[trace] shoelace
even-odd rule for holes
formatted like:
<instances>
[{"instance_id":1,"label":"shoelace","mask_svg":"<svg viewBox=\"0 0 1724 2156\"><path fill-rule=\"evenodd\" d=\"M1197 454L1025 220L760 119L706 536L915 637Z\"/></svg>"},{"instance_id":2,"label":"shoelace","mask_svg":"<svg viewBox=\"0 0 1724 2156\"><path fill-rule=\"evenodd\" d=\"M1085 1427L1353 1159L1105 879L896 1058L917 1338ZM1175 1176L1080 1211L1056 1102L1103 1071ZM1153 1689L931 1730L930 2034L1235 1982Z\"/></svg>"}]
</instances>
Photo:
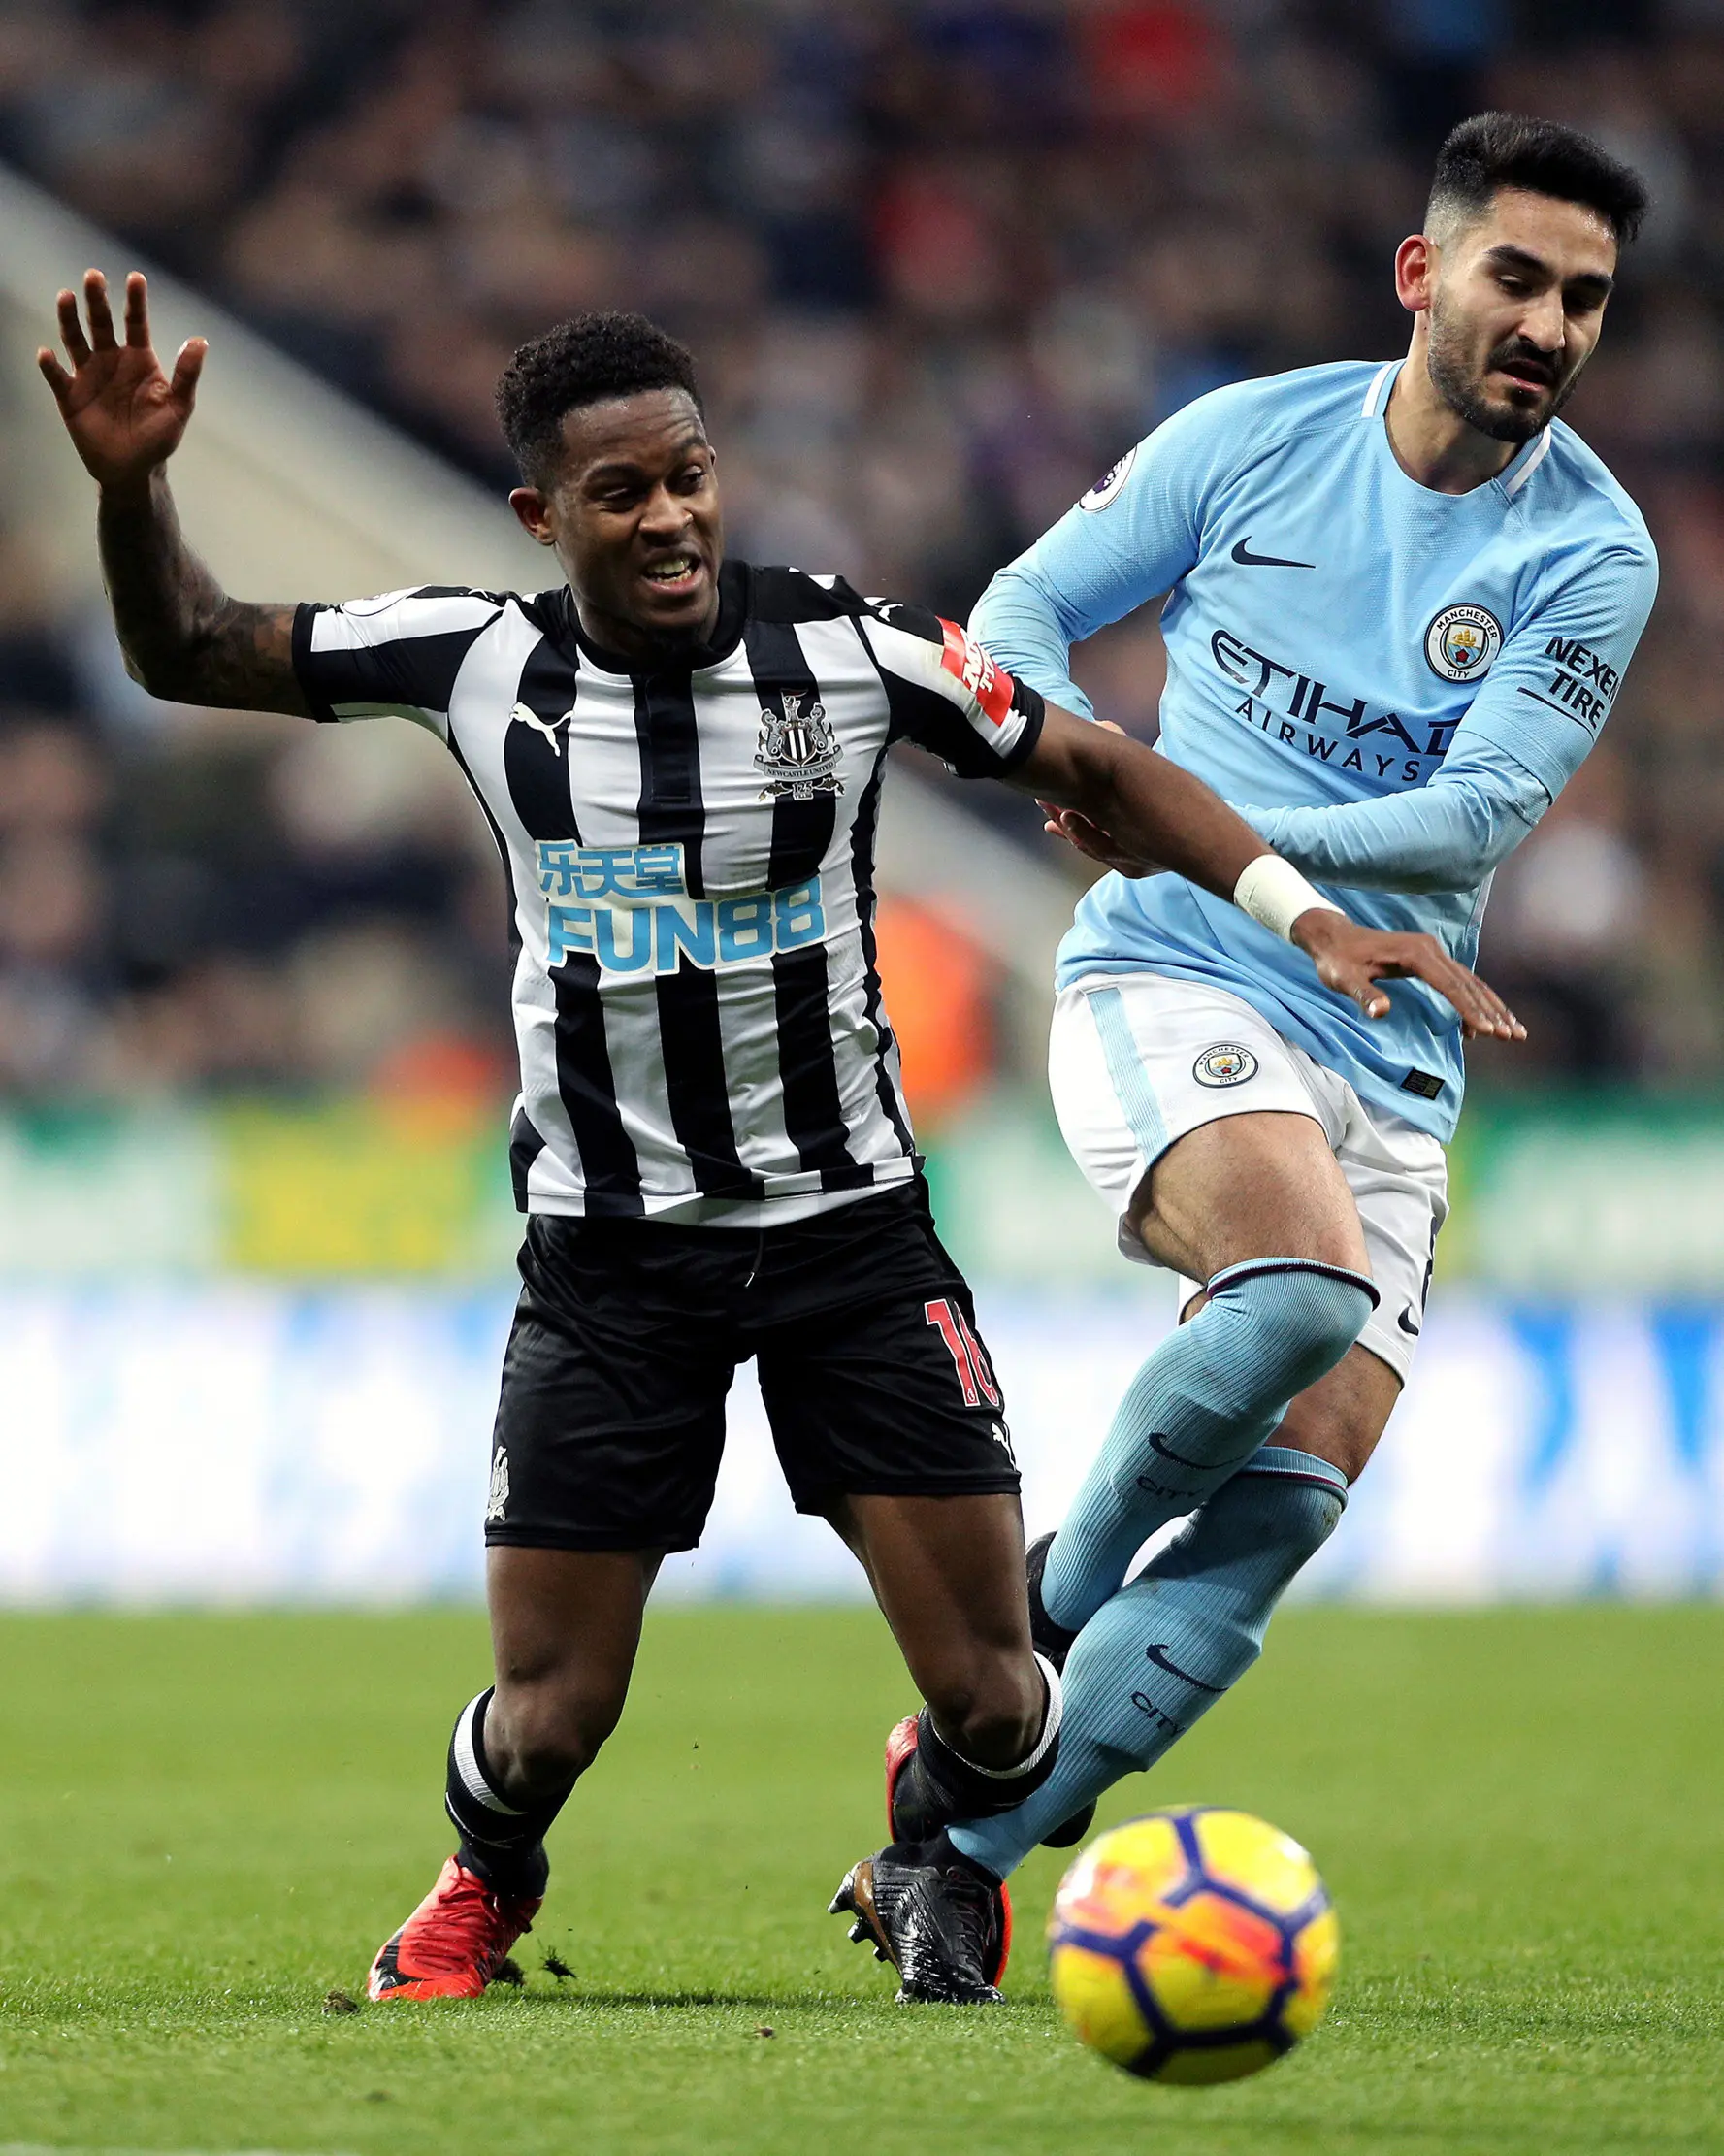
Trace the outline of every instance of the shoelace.
<instances>
[{"instance_id":1,"label":"shoelace","mask_svg":"<svg viewBox=\"0 0 1724 2156\"><path fill-rule=\"evenodd\" d=\"M453 1886L440 1897L434 1912L411 1942L411 1953L427 1974L457 1973L475 1963L486 1977L513 1942L510 1934L523 1927L512 1921L513 1908L508 1909L474 1876L462 1871Z\"/></svg>"}]
</instances>

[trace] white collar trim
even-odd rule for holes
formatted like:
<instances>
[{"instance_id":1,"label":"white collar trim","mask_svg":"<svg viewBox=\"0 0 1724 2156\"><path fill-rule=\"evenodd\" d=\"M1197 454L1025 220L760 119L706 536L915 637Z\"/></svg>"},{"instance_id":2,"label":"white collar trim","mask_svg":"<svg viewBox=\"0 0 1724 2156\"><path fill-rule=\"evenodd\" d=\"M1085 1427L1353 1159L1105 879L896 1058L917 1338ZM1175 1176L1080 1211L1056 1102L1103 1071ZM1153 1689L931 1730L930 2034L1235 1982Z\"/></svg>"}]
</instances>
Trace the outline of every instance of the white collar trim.
<instances>
[{"instance_id":1,"label":"white collar trim","mask_svg":"<svg viewBox=\"0 0 1724 2156\"><path fill-rule=\"evenodd\" d=\"M1531 449L1521 451L1518 468L1511 467L1501 481L1507 496L1512 499L1517 495L1530 479L1549 450L1551 440L1551 427L1547 424ZM1370 419L1379 417L1385 386L1402 362L1391 360L1379 368L1368 386L1361 408L1361 416Z\"/></svg>"},{"instance_id":2,"label":"white collar trim","mask_svg":"<svg viewBox=\"0 0 1724 2156\"><path fill-rule=\"evenodd\" d=\"M1399 365L1399 361L1391 360L1381 367L1371 380L1361 408L1361 416L1368 419L1378 417L1379 405L1386 382Z\"/></svg>"},{"instance_id":3,"label":"white collar trim","mask_svg":"<svg viewBox=\"0 0 1724 2156\"><path fill-rule=\"evenodd\" d=\"M1551 430L1547 423L1531 449L1523 452L1519 467L1505 477L1503 482L1506 494L1512 499L1524 487L1550 449Z\"/></svg>"}]
</instances>

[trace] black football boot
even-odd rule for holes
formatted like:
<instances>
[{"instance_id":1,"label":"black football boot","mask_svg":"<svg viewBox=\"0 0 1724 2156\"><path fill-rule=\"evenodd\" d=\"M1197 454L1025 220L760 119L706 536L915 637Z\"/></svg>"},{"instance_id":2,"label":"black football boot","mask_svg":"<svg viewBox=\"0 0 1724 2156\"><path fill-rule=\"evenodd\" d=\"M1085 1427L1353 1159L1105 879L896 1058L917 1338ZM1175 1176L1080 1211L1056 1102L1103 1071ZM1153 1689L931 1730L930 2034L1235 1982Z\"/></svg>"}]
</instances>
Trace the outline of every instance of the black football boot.
<instances>
[{"instance_id":1,"label":"black football boot","mask_svg":"<svg viewBox=\"0 0 1724 2156\"><path fill-rule=\"evenodd\" d=\"M1011 1904L1005 1887L967 1861L944 1835L923 1844L895 1843L851 1869L828 1911L854 1916L849 1939L874 1947L877 1959L894 1963L900 1976L897 2003L990 2004L1002 2002L998 1984L1009 1955L1012 1930Z\"/></svg>"},{"instance_id":2,"label":"black football boot","mask_svg":"<svg viewBox=\"0 0 1724 2156\"><path fill-rule=\"evenodd\" d=\"M1066 1660L1078 1633L1059 1625L1047 1614L1042 1598L1042 1579L1055 1532L1051 1530L1030 1544L1025 1553L1026 1584L1033 1645L1062 1676Z\"/></svg>"}]
</instances>

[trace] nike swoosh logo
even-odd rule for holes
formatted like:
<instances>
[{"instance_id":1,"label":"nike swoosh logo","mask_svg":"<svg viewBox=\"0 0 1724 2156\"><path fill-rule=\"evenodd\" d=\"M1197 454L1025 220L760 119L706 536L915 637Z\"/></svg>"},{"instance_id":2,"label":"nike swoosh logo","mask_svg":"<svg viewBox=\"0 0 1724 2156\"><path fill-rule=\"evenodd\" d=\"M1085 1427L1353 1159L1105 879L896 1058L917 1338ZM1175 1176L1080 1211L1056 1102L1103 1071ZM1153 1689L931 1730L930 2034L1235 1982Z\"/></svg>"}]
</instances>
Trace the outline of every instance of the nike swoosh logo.
<instances>
[{"instance_id":1,"label":"nike swoosh logo","mask_svg":"<svg viewBox=\"0 0 1724 2156\"><path fill-rule=\"evenodd\" d=\"M1409 1303L1398 1316L1397 1322L1401 1330L1411 1337L1416 1338L1420 1336L1421 1324L1410 1322L1413 1316L1413 1306Z\"/></svg>"},{"instance_id":2,"label":"nike swoosh logo","mask_svg":"<svg viewBox=\"0 0 1724 2156\"><path fill-rule=\"evenodd\" d=\"M1163 1644L1152 1644L1145 1649L1146 1657L1157 1667L1200 1690L1220 1697L1226 1687L1213 1685L1196 1679L1174 1663L1166 1652Z\"/></svg>"},{"instance_id":3,"label":"nike swoosh logo","mask_svg":"<svg viewBox=\"0 0 1724 2156\"><path fill-rule=\"evenodd\" d=\"M1236 543L1231 552L1231 560L1242 566L1265 566L1314 570L1317 565L1310 563L1252 553L1249 549L1249 534L1247 538Z\"/></svg>"},{"instance_id":4,"label":"nike swoosh logo","mask_svg":"<svg viewBox=\"0 0 1724 2156\"><path fill-rule=\"evenodd\" d=\"M1154 1451L1160 1456L1176 1464L1200 1471L1206 1470L1210 1463L1191 1459L1178 1454L1165 1441L1165 1434L1153 1431L1149 1434L1149 1441Z\"/></svg>"}]
</instances>

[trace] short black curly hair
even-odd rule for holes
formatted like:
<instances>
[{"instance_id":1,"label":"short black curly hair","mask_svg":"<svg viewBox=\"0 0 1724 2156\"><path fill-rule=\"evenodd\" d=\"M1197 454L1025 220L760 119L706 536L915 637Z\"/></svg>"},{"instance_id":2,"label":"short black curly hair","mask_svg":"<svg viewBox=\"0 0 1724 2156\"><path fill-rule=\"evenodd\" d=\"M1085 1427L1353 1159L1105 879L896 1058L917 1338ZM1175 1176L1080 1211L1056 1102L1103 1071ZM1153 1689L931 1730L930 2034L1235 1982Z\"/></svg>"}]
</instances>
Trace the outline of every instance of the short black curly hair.
<instances>
[{"instance_id":1,"label":"short black curly hair","mask_svg":"<svg viewBox=\"0 0 1724 2156\"><path fill-rule=\"evenodd\" d=\"M1485 112L1460 122L1445 140L1438 154L1427 221L1431 227L1449 219L1469 224L1485 212L1500 189L1523 189L1594 209L1610 225L1620 247L1634 240L1650 206L1650 193L1639 174L1586 135L1558 123L1504 112Z\"/></svg>"},{"instance_id":2,"label":"short black curly hair","mask_svg":"<svg viewBox=\"0 0 1724 2156\"><path fill-rule=\"evenodd\" d=\"M580 313L519 347L497 384L496 403L502 428L527 485L543 489L554 483L562 446L562 422L569 411L596 403L656 389L685 390L699 411L704 411L693 357L686 347L645 317L635 312L608 310Z\"/></svg>"}]
</instances>

